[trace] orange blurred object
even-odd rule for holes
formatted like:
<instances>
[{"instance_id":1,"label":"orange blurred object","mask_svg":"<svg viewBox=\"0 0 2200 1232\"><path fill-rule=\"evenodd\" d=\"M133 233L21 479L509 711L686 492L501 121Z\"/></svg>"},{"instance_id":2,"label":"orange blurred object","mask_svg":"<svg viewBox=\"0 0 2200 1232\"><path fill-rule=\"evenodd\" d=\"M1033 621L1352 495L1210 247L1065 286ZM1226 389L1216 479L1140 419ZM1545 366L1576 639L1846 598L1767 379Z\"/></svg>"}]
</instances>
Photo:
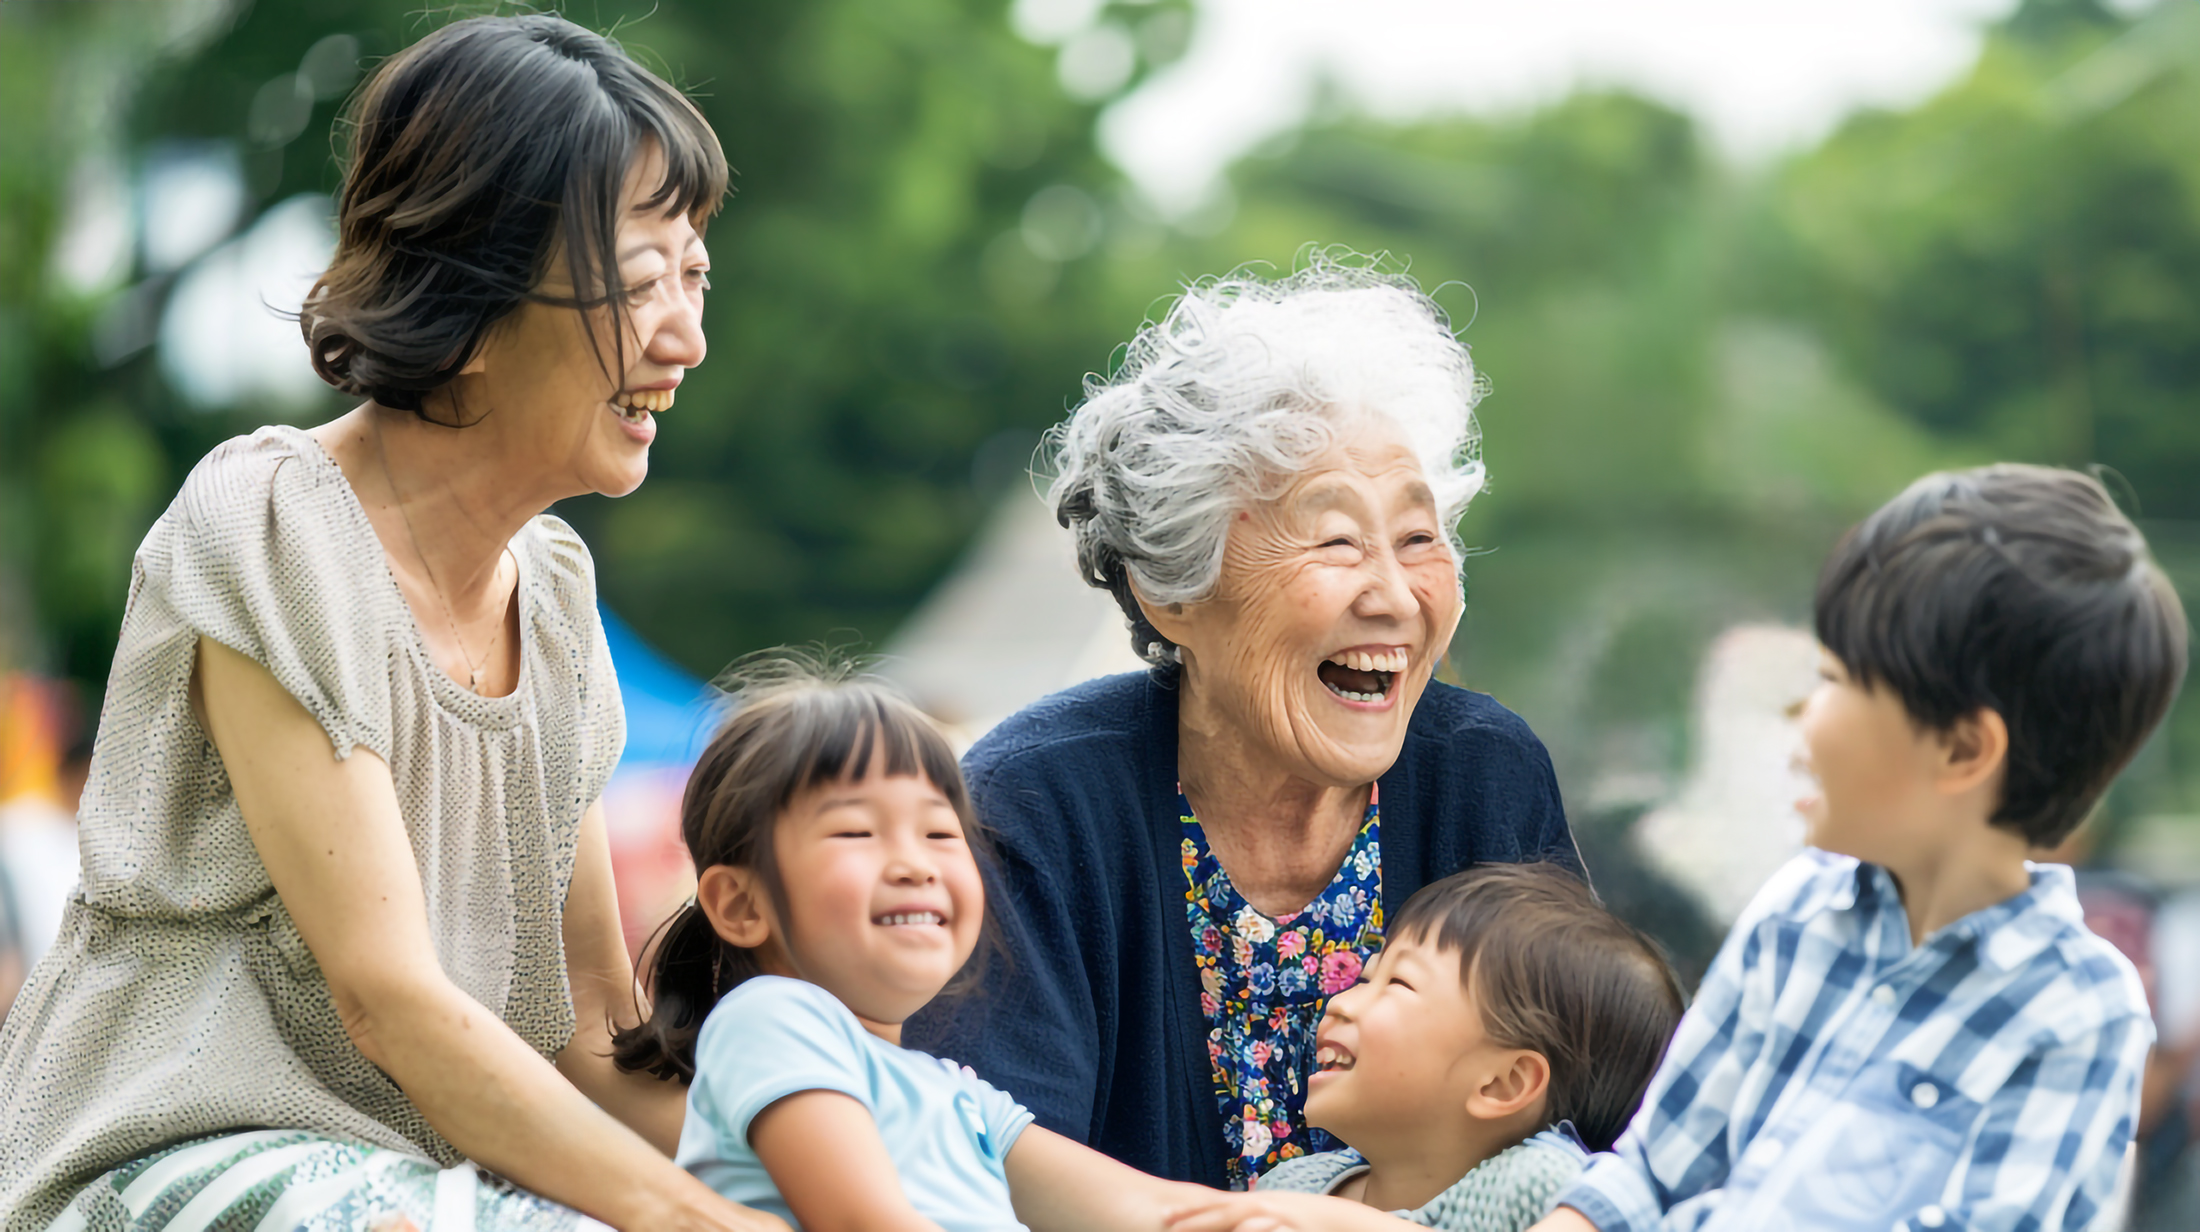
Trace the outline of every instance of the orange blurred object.
<instances>
[{"instance_id":1,"label":"orange blurred object","mask_svg":"<svg viewBox=\"0 0 2200 1232\"><path fill-rule=\"evenodd\" d=\"M67 741L66 729L70 708L63 684L21 672L0 676L0 804L25 798L60 803L60 763Z\"/></svg>"}]
</instances>

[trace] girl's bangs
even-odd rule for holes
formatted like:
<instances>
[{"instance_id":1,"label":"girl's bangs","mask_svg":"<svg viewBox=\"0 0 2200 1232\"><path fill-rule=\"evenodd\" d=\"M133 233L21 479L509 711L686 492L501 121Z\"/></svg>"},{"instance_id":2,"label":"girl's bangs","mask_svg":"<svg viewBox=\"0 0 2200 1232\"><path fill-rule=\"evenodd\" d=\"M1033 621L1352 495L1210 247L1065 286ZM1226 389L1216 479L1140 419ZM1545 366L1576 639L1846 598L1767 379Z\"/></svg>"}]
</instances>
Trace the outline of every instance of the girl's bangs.
<instances>
[{"instance_id":1,"label":"girl's bangs","mask_svg":"<svg viewBox=\"0 0 2200 1232\"><path fill-rule=\"evenodd\" d=\"M816 692L800 700L815 705L814 727L807 745L813 755L788 784L787 799L802 791L867 775L922 776L944 793L960 812L966 810L959 769L944 737L914 708L861 687Z\"/></svg>"}]
</instances>

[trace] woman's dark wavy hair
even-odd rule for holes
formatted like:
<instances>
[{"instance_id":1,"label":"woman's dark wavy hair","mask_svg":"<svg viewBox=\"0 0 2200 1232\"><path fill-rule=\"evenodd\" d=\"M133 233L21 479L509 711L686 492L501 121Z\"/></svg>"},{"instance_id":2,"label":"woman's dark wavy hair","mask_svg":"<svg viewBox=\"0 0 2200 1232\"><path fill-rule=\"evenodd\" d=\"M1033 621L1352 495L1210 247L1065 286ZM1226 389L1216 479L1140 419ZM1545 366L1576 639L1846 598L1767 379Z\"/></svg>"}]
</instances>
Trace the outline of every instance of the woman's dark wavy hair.
<instances>
[{"instance_id":1,"label":"woman's dark wavy hair","mask_svg":"<svg viewBox=\"0 0 2200 1232\"><path fill-rule=\"evenodd\" d=\"M614 354L596 356L610 374L625 369L626 299L618 276L615 246L624 180L646 149L661 151L665 176L642 204L705 226L726 193L729 171L717 138L696 108L679 91L637 65L612 41L553 14L467 18L435 31L385 62L353 98L342 126L349 134L335 257L304 303L299 322L319 376L345 393L424 415L425 396L449 383L474 356L491 329L525 302L610 311ZM574 290L569 297L537 290L561 253Z\"/></svg>"},{"instance_id":2,"label":"woman's dark wavy hair","mask_svg":"<svg viewBox=\"0 0 2200 1232\"><path fill-rule=\"evenodd\" d=\"M730 673L732 713L700 758L683 794L681 832L698 874L717 864L755 870L780 920L786 920L785 893L773 850L777 820L795 796L811 788L868 774L921 775L939 789L955 810L981 871L991 868L991 843L975 816L953 749L930 720L883 681L861 674L853 661L800 651L774 650L749 657ZM613 1058L619 1067L668 1079L693 1079L696 1040L705 1018L727 992L762 972L753 953L723 941L692 898L650 939L643 961L652 1008L648 1020L615 1034ZM989 910L975 954L945 991L960 991L976 981L1001 944Z\"/></svg>"}]
</instances>

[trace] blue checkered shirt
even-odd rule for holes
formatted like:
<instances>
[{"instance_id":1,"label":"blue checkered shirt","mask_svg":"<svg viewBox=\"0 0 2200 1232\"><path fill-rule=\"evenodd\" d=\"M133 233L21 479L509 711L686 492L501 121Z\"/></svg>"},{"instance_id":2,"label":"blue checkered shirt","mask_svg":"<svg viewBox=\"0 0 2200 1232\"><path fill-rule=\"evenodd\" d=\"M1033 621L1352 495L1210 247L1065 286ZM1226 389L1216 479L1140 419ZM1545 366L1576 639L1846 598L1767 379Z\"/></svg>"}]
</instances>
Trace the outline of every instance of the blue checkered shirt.
<instances>
[{"instance_id":1,"label":"blue checkered shirt","mask_svg":"<svg viewBox=\"0 0 2200 1232\"><path fill-rule=\"evenodd\" d=\"M2033 865L2030 889L1945 927L1914 948L1895 884L1883 868L1812 850L1785 866L1759 894L1722 947L1626 1134L1559 1198L1608 1232L1745 1230L2054 1232L2088 1227L2110 1199L2138 1109L2138 1082L2154 1034L2139 976L2119 953L2085 929L2069 868Z\"/></svg>"}]
</instances>

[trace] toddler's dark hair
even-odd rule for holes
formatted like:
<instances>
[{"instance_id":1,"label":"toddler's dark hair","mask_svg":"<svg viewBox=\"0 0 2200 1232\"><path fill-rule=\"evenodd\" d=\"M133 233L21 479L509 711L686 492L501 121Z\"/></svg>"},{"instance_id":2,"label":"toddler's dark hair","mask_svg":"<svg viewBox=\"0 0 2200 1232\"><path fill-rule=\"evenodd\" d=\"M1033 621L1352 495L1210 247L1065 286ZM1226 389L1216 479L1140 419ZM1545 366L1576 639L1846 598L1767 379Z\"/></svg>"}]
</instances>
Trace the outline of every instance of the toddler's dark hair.
<instances>
[{"instance_id":1,"label":"toddler's dark hair","mask_svg":"<svg viewBox=\"0 0 2200 1232\"><path fill-rule=\"evenodd\" d=\"M1915 722L1939 731L1984 707L1998 712L2008 729L2009 745L2001 799L1990 821L2043 848L2058 844L2085 819L2169 708L2187 668L2187 627L2182 606L2137 529L2092 475L2042 466L2001 464L1923 477L1847 534L1822 569L1815 602L1816 635L1861 685L1891 687Z\"/></svg>"},{"instance_id":2,"label":"toddler's dark hair","mask_svg":"<svg viewBox=\"0 0 2200 1232\"><path fill-rule=\"evenodd\" d=\"M1656 943L1608 912L1577 874L1554 863L1481 865L1432 883L1411 897L1386 932L1394 939L1414 939L1460 955L1462 981L1480 1011L1486 1033L1502 1047L1534 1050L1550 1063L1547 1119L1570 1121L1590 1151L1608 1150L1632 1118L1683 1012L1685 999L1678 980Z\"/></svg>"},{"instance_id":3,"label":"toddler's dark hair","mask_svg":"<svg viewBox=\"0 0 2200 1232\"><path fill-rule=\"evenodd\" d=\"M785 892L773 852L777 819L796 796L808 789L865 774L921 775L939 789L954 808L981 870L989 867L989 842L976 820L953 749L930 720L883 681L860 675L854 662L806 651L774 650L747 658L728 675L732 713L703 753L687 784L681 807L682 836L698 873L719 864L754 870L781 921L786 919ZM613 1058L621 1069L686 1080L693 1078L695 1041L705 1018L726 993L761 972L753 952L723 942L698 904L692 899L658 930L645 952L646 986L652 1006L648 1020L615 1034ZM955 984L971 980L996 938L989 911L978 951Z\"/></svg>"}]
</instances>

